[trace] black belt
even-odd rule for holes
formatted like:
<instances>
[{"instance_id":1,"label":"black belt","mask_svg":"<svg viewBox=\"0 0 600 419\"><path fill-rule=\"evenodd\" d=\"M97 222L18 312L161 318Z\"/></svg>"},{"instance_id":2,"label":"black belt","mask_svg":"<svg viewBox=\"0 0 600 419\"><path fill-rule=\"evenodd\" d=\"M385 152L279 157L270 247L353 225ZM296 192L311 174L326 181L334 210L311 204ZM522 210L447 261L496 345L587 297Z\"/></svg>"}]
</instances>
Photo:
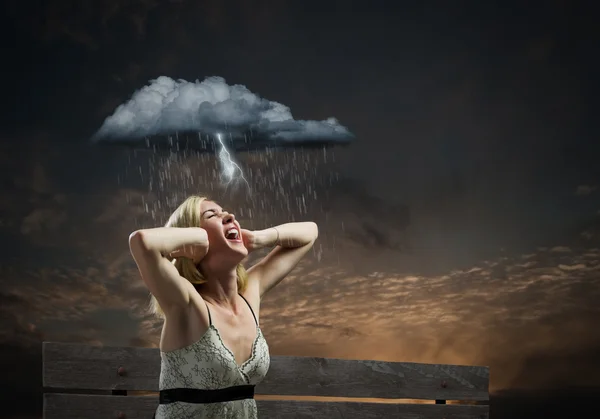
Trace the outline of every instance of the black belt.
<instances>
[{"instance_id":1,"label":"black belt","mask_svg":"<svg viewBox=\"0 0 600 419\"><path fill-rule=\"evenodd\" d=\"M254 385L241 385L219 389L210 390L186 388L178 388L162 390L159 393L159 404L168 404L176 402L197 403L215 403L254 398Z\"/></svg>"}]
</instances>

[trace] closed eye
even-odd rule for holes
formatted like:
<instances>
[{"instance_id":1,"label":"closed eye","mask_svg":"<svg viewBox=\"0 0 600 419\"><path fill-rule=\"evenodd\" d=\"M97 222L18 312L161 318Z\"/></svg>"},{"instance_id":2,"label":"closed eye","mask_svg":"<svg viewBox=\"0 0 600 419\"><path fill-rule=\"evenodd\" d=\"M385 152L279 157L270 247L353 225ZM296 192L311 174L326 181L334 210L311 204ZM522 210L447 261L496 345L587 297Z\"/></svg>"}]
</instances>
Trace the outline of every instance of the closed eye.
<instances>
[{"instance_id":1,"label":"closed eye","mask_svg":"<svg viewBox=\"0 0 600 419\"><path fill-rule=\"evenodd\" d=\"M208 219L213 217L218 214L216 214L216 210L211 209L204 211L204 214L207 214L206 218L208 218ZM223 212L223 210L220 211Z\"/></svg>"}]
</instances>

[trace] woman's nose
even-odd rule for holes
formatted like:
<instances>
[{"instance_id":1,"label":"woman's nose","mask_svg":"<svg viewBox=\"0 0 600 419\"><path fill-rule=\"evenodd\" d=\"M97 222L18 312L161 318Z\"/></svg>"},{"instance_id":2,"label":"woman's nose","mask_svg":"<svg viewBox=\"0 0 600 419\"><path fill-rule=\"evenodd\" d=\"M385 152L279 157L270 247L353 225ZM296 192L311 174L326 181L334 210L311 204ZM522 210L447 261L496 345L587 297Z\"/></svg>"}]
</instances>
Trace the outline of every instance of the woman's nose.
<instances>
[{"instance_id":1,"label":"woman's nose","mask_svg":"<svg viewBox=\"0 0 600 419\"><path fill-rule=\"evenodd\" d=\"M223 223L229 223L234 221L235 217L233 214L227 213L223 216Z\"/></svg>"}]
</instances>

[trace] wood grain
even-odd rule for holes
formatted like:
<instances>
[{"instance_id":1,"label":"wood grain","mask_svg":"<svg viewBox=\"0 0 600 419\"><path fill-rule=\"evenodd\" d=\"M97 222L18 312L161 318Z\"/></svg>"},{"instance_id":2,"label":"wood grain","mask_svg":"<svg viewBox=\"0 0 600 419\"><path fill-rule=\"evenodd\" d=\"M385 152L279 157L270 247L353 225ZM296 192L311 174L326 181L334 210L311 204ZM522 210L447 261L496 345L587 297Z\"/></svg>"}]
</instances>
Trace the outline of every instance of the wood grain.
<instances>
[{"instance_id":1,"label":"wood grain","mask_svg":"<svg viewBox=\"0 0 600 419\"><path fill-rule=\"evenodd\" d=\"M443 400L488 400L489 367L350 360L323 358L273 356L267 376L256 389L256 394L343 397L396 398ZM43 385L48 388L90 390L129 390L158 391L158 379L160 371L160 355L158 349L130 347L101 347L77 344L44 342L43 347Z\"/></svg>"},{"instance_id":2,"label":"wood grain","mask_svg":"<svg viewBox=\"0 0 600 419\"><path fill-rule=\"evenodd\" d=\"M425 404L399 404L351 402L329 402L266 400L257 401L260 419L372 419L389 418L422 419L489 419L489 407L482 405L447 405ZM159 403L157 397L129 396L113 396L58 394L44 394L44 419L107 419L111 418L132 419L150 419Z\"/></svg>"},{"instance_id":3,"label":"wood grain","mask_svg":"<svg viewBox=\"0 0 600 419\"><path fill-rule=\"evenodd\" d=\"M112 390L142 390L157 391L160 371L160 354L158 349L133 347L106 347L76 344L43 342L43 386L51 388L87 389Z\"/></svg>"},{"instance_id":4,"label":"wood grain","mask_svg":"<svg viewBox=\"0 0 600 419\"><path fill-rule=\"evenodd\" d=\"M461 400L488 400L489 368L479 367L356 360L346 360L308 357L273 357L267 377L257 387L256 394L302 395L340 397L353 397Z\"/></svg>"}]
</instances>

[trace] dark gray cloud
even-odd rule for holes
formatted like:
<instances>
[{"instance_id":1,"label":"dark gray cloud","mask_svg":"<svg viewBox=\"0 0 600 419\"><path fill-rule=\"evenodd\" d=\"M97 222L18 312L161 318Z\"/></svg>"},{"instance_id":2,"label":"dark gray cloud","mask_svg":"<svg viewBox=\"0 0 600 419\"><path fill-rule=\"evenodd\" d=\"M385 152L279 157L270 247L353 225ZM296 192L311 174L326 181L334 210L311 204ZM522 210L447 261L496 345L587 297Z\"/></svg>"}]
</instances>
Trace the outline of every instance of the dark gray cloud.
<instances>
[{"instance_id":1,"label":"dark gray cloud","mask_svg":"<svg viewBox=\"0 0 600 419\"><path fill-rule=\"evenodd\" d=\"M95 141L120 140L124 143L141 138L191 132L206 134L204 138L198 136L186 137L186 143L197 142L196 148L204 149L217 133L223 133L225 138L232 140L236 148L295 143L346 143L354 137L349 130L332 117L322 121L295 120L287 106L260 97L242 85L228 85L222 77L209 77L202 81L189 82L184 80L174 80L165 76L153 80L150 84L135 92L129 101L119 106L112 115L107 118L94 136Z\"/></svg>"}]
</instances>

